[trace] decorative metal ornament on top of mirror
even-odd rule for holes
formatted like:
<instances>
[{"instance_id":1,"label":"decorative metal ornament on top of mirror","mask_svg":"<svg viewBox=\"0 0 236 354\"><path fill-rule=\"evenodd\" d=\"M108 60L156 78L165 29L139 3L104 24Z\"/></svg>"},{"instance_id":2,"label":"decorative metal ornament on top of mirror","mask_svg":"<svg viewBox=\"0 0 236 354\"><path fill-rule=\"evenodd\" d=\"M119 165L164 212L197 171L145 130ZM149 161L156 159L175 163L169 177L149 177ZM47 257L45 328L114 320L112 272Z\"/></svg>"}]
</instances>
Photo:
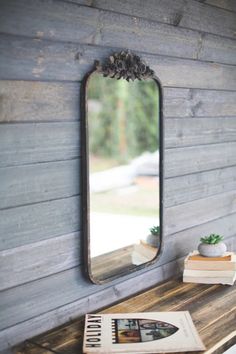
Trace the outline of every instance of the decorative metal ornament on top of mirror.
<instances>
[{"instance_id":1,"label":"decorative metal ornament on top of mirror","mask_svg":"<svg viewBox=\"0 0 236 354\"><path fill-rule=\"evenodd\" d=\"M92 71L86 75L82 83L81 92L81 135L82 157L82 229L84 240L85 260L86 272L92 282L98 284L106 282L148 266L156 261L160 255L162 248L163 219L163 138L162 99L161 85L153 70L138 56L128 51L123 51L112 55L102 64L97 60Z\"/></svg>"}]
</instances>

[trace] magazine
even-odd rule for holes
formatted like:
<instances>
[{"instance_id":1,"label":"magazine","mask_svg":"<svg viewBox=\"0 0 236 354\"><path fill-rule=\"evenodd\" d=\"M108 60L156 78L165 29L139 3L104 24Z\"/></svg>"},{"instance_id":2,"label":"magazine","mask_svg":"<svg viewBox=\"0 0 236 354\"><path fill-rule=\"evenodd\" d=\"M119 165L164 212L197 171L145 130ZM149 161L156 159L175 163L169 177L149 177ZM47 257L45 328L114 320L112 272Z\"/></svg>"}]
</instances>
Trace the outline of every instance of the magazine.
<instances>
[{"instance_id":1,"label":"magazine","mask_svg":"<svg viewBox=\"0 0 236 354\"><path fill-rule=\"evenodd\" d=\"M176 312L162 312L111 314L86 314L83 348L83 353L150 353L161 352L178 353L188 351L195 351L206 350L198 334L188 311L180 311Z\"/></svg>"}]
</instances>

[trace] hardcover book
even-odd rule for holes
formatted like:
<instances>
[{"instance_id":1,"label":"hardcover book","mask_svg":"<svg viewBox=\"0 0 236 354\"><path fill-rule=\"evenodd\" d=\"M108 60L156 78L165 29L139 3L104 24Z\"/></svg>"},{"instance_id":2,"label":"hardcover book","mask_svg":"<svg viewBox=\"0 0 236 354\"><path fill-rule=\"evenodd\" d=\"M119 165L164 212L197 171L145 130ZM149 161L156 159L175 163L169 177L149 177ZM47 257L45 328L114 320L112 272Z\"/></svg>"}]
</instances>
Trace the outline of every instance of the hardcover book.
<instances>
[{"instance_id":1,"label":"hardcover book","mask_svg":"<svg viewBox=\"0 0 236 354\"><path fill-rule=\"evenodd\" d=\"M180 311L178 312L133 313L115 314L87 314L85 324L83 348L83 353L156 353L175 353L206 350L198 334L188 311Z\"/></svg>"},{"instance_id":2,"label":"hardcover book","mask_svg":"<svg viewBox=\"0 0 236 354\"><path fill-rule=\"evenodd\" d=\"M200 255L197 251L194 251L188 255L184 263L185 269L200 270L229 270L236 271L236 255L232 252L226 252L224 256L220 257L204 257Z\"/></svg>"}]
</instances>

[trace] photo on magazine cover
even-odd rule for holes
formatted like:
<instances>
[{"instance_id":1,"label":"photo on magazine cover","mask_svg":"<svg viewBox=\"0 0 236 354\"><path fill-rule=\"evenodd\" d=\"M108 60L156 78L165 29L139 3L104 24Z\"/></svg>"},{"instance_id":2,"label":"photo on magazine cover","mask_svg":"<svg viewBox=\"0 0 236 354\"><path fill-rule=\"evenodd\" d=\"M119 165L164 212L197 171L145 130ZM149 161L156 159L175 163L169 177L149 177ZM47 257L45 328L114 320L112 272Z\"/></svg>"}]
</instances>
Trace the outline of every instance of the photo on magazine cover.
<instances>
[{"instance_id":1,"label":"photo on magazine cover","mask_svg":"<svg viewBox=\"0 0 236 354\"><path fill-rule=\"evenodd\" d=\"M132 343L145 342L157 340L165 338L170 336L177 332L179 328L169 323L161 321L141 319L113 319L112 321L113 335L114 333L113 339L113 343L121 344L122 343Z\"/></svg>"}]
</instances>

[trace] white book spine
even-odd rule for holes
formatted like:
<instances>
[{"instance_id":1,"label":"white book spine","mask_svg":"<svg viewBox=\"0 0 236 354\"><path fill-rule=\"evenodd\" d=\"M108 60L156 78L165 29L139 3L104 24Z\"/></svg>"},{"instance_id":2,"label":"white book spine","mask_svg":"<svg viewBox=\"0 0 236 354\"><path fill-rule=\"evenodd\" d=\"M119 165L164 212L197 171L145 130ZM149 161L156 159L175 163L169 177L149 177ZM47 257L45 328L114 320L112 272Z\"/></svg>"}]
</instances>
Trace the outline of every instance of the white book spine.
<instances>
[{"instance_id":1,"label":"white book spine","mask_svg":"<svg viewBox=\"0 0 236 354\"><path fill-rule=\"evenodd\" d=\"M235 271L227 270L193 270L185 269L184 272L184 276L199 277L209 277L214 278L214 277L218 278L222 277L227 278L233 278L235 274Z\"/></svg>"},{"instance_id":2,"label":"white book spine","mask_svg":"<svg viewBox=\"0 0 236 354\"><path fill-rule=\"evenodd\" d=\"M235 280L235 279L224 278L220 279L214 278L201 278L186 276L183 277L183 282L186 283L192 283L209 284L216 284L229 285L233 285Z\"/></svg>"}]
</instances>

